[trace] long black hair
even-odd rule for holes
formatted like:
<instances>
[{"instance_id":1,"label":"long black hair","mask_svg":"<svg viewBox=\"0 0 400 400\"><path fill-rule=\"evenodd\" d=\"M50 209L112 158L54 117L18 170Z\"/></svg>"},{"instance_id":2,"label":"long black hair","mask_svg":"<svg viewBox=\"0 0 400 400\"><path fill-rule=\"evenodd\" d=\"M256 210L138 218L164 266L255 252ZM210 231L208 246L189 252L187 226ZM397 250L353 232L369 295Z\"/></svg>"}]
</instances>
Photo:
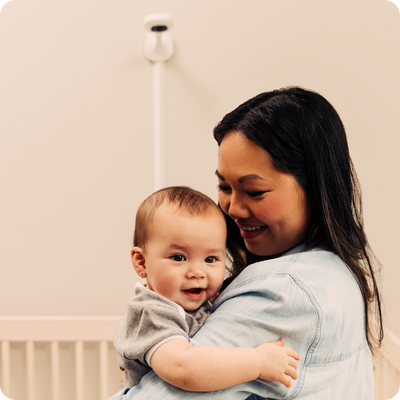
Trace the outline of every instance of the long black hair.
<instances>
[{"instance_id":1,"label":"long black hair","mask_svg":"<svg viewBox=\"0 0 400 400\"><path fill-rule=\"evenodd\" d=\"M383 336L381 304L376 275L379 264L370 247L363 226L361 190L350 156L344 126L337 112L325 98L315 92L298 87L289 87L260 94L244 103L226 115L214 129L214 137L220 146L225 135L231 132L239 132L271 155L276 170L293 176L305 192L311 213L311 219L306 238L306 244L311 247L323 244L339 256L351 271L359 286L364 300L365 327L367 342L372 351L382 343ZM230 217L225 215L228 228L227 250L232 261L232 275L237 275L245 267L259 258L248 251L236 225ZM375 334L371 322L372 317L376 317L377 332Z\"/></svg>"}]
</instances>

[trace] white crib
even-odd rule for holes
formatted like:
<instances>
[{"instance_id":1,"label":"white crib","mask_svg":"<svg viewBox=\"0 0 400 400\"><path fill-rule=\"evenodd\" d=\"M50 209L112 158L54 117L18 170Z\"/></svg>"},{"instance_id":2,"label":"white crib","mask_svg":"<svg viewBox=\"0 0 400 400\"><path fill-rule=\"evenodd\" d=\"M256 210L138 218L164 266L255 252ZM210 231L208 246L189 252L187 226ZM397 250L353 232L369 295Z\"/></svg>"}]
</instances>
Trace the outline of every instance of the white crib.
<instances>
[{"instance_id":1,"label":"white crib","mask_svg":"<svg viewBox=\"0 0 400 400\"><path fill-rule=\"evenodd\" d=\"M1 377L0 386L4 395L13 400L105 400L120 389L121 372L118 367L115 353L112 343L113 331L121 317L0 317L0 337Z\"/></svg>"},{"instance_id":2,"label":"white crib","mask_svg":"<svg viewBox=\"0 0 400 400\"><path fill-rule=\"evenodd\" d=\"M121 373L118 367L112 341L113 331L121 317L0 317L0 356L1 362L0 387L5 396L13 400L104 400L120 390ZM374 361L375 389L375 400L389 400L398 393L400 385L400 339L387 329L382 357Z\"/></svg>"},{"instance_id":3,"label":"white crib","mask_svg":"<svg viewBox=\"0 0 400 400\"><path fill-rule=\"evenodd\" d=\"M391 399L399 392L400 384L400 338L388 329L385 329L385 338L382 349L381 356L374 360L374 370L375 392L375 400L386 400Z\"/></svg>"}]
</instances>

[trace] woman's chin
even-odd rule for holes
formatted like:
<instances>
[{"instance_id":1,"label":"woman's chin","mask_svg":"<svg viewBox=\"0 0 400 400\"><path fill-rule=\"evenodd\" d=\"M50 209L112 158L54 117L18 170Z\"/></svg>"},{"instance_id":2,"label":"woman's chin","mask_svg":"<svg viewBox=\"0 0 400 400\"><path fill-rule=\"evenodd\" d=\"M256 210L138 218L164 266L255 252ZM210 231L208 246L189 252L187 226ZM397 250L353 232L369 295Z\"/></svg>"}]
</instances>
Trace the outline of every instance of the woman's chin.
<instances>
[{"instance_id":1,"label":"woman's chin","mask_svg":"<svg viewBox=\"0 0 400 400\"><path fill-rule=\"evenodd\" d=\"M264 245L264 246L257 245L254 243L250 243L245 240L245 245L248 251L253 254L260 257L269 256L273 255L274 254L270 251L266 250L268 247Z\"/></svg>"},{"instance_id":2,"label":"woman's chin","mask_svg":"<svg viewBox=\"0 0 400 400\"><path fill-rule=\"evenodd\" d=\"M275 258L278 257L291 248L289 248L286 250L282 250L283 246L274 246L270 244L272 243L255 243L255 241L248 241L244 240L247 250L256 256L261 257Z\"/></svg>"}]
</instances>

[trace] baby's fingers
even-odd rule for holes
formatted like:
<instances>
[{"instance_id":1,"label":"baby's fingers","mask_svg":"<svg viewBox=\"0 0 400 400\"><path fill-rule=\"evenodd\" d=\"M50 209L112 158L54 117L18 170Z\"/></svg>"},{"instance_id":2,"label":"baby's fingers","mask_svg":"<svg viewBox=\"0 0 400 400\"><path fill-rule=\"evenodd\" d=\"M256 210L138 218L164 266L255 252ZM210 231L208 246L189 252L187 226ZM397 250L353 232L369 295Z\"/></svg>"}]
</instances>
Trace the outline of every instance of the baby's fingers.
<instances>
[{"instance_id":1,"label":"baby's fingers","mask_svg":"<svg viewBox=\"0 0 400 400\"><path fill-rule=\"evenodd\" d=\"M284 351L285 350L287 355L294 358L294 359L299 360L300 360L301 357L300 356L297 352L290 348L286 347L284 347Z\"/></svg>"},{"instance_id":2,"label":"baby's fingers","mask_svg":"<svg viewBox=\"0 0 400 400\"><path fill-rule=\"evenodd\" d=\"M284 375L283 375L279 381L281 383L288 388L292 387L291 386L291 381L288 376Z\"/></svg>"},{"instance_id":3,"label":"baby's fingers","mask_svg":"<svg viewBox=\"0 0 400 400\"><path fill-rule=\"evenodd\" d=\"M285 374L291 377L293 380L297 380L298 376L297 370L294 368L290 366L287 366L286 371L285 369Z\"/></svg>"},{"instance_id":4,"label":"baby's fingers","mask_svg":"<svg viewBox=\"0 0 400 400\"><path fill-rule=\"evenodd\" d=\"M289 358L288 363L288 365L296 369L298 368L298 364L296 360L292 358Z\"/></svg>"}]
</instances>

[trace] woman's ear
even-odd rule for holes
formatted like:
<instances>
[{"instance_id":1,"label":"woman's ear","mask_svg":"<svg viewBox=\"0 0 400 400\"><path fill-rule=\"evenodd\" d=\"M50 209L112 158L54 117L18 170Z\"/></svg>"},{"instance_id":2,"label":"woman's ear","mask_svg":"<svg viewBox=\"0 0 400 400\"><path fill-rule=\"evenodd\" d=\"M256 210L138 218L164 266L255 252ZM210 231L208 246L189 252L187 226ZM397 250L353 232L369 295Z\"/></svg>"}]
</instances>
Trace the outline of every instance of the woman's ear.
<instances>
[{"instance_id":1,"label":"woman's ear","mask_svg":"<svg viewBox=\"0 0 400 400\"><path fill-rule=\"evenodd\" d=\"M142 248L135 246L131 251L131 258L132 264L137 274L142 278L146 278L147 274L146 270L145 259L144 253Z\"/></svg>"}]
</instances>

